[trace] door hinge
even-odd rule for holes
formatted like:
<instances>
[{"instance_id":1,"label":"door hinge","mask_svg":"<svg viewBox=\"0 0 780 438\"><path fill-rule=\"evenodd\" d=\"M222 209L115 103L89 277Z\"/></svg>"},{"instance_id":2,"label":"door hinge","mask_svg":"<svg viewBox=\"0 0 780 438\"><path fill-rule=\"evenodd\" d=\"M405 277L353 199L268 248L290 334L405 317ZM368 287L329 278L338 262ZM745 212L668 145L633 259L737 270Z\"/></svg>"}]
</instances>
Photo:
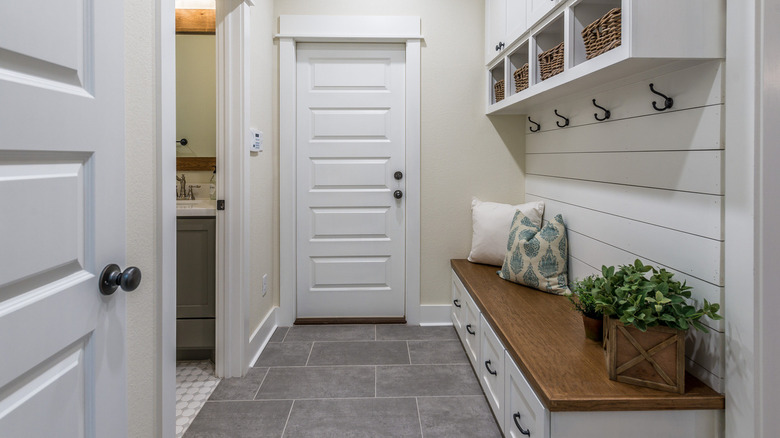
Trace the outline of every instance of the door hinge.
<instances>
[{"instance_id":1,"label":"door hinge","mask_svg":"<svg viewBox=\"0 0 780 438\"><path fill-rule=\"evenodd\" d=\"M217 200L216 207L217 210L225 210L225 200Z\"/></svg>"}]
</instances>

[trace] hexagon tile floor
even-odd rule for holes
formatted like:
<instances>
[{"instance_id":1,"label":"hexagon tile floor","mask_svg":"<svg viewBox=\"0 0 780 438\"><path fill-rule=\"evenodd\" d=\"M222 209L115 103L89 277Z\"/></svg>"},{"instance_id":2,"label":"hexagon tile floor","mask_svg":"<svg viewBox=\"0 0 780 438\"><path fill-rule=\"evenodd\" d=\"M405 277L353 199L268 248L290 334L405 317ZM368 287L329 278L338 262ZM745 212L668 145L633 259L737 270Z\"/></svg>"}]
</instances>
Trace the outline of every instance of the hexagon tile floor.
<instances>
[{"instance_id":1,"label":"hexagon tile floor","mask_svg":"<svg viewBox=\"0 0 780 438\"><path fill-rule=\"evenodd\" d=\"M176 382L177 386L176 395L176 437L181 438L217 386L221 379L214 375L214 367L211 361L205 361L185 361L177 362L176 373Z\"/></svg>"}]
</instances>

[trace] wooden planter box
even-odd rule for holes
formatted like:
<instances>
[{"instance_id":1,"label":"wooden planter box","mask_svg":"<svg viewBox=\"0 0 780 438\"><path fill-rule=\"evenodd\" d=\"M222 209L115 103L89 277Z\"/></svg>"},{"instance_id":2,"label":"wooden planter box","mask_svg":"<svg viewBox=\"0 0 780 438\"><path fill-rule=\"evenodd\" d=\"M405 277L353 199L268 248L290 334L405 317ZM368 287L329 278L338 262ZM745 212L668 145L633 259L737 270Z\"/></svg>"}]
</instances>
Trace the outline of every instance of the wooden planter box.
<instances>
[{"instance_id":1,"label":"wooden planter box","mask_svg":"<svg viewBox=\"0 0 780 438\"><path fill-rule=\"evenodd\" d=\"M611 380L671 392L684 394L685 370L685 332L663 326L651 327L644 332L632 327L626 327L617 319L605 318L604 331L604 344L608 374Z\"/></svg>"}]
</instances>

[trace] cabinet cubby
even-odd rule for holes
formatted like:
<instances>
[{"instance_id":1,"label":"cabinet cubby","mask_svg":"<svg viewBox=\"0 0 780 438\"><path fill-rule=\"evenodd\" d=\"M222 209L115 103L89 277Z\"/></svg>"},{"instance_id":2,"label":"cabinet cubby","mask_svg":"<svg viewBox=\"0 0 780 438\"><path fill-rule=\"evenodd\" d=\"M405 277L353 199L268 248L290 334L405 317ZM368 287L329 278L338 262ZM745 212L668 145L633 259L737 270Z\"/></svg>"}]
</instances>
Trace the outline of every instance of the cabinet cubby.
<instances>
[{"instance_id":1,"label":"cabinet cubby","mask_svg":"<svg viewBox=\"0 0 780 438\"><path fill-rule=\"evenodd\" d=\"M536 84L542 81L539 55L553 48L564 42L564 52L569 49L565 43L564 38L564 17L562 11L558 15L545 26L535 33L532 39L535 47L534 56L532 62L537 63L536 73L534 77L533 83Z\"/></svg>"},{"instance_id":2,"label":"cabinet cubby","mask_svg":"<svg viewBox=\"0 0 780 438\"><path fill-rule=\"evenodd\" d=\"M582 32L588 25L601 18L611 10L615 8L621 8L621 0L584 0L572 7L573 27L572 44L571 46L573 65L579 65L587 60L585 47ZM626 39L624 35L622 39ZM623 32L626 32L624 27Z\"/></svg>"},{"instance_id":3,"label":"cabinet cubby","mask_svg":"<svg viewBox=\"0 0 780 438\"><path fill-rule=\"evenodd\" d=\"M507 89L508 86L505 80L505 63L503 60L500 62L490 70L490 77L491 103L494 104L498 103L503 99L498 99L496 95L496 84L500 81L504 81L504 100L508 96Z\"/></svg>"},{"instance_id":4,"label":"cabinet cubby","mask_svg":"<svg viewBox=\"0 0 780 438\"><path fill-rule=\"evenodd\" d=\"M530 74L531 67L529 63L529 48L528 41L526 41L510 53L508 57L509 68L508 69L508 77L507 79L509 84L507 96L508 97L517 93L514 75L516 71L526 65L528 65L529 71L528 77L529 85L530 87L531 79L531 72Z\"/></svg>"}]
</instances>

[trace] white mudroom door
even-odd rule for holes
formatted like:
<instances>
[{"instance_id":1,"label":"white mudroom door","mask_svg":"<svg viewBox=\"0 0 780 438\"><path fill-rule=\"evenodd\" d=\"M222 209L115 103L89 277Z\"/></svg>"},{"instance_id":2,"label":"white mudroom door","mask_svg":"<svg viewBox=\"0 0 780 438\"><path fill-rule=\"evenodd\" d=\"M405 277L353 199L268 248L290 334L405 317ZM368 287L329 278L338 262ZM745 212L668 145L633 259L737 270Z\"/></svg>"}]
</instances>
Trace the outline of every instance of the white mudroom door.
<instances>
[{"instance_id":1,"label":"white mudroom door","mask_svg":"<svg viewBox=\"0 0 780 438\"><path fill-rule=\"evenodd\" d=\"M297 318L394 318L403 319L405 305L405 46L400 44L299 43L297 49L297 194Z\"/></svg>"}]
</instances>

